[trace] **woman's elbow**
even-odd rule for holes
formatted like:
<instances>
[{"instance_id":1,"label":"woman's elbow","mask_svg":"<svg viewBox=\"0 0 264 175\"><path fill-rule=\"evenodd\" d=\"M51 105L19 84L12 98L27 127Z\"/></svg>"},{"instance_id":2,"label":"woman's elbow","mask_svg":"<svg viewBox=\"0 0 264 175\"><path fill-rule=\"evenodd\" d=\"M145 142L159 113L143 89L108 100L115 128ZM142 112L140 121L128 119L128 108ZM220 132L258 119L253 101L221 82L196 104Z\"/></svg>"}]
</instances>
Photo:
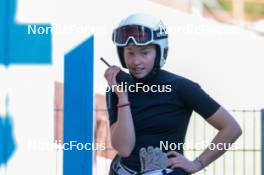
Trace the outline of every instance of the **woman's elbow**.
<instances>
[{"instance_id":1,"label":"woman's elbow","mask_svg":"<svg viewBox=\"0 0 264 175\"><path fill-rule=\"evenodd\" d=\"M242 134L242 130L240 126L238 125L236 129L236 134L237 138L241 136Z\"/></svg>"},{"instance_id":2,"label":"woman's elbow","mask_svg":"<svg viewBox=\"0 0 264 175\"><path fill-rule=\"evenodd\" d=\"M120 145L112 144L113 148L116 150L118 155L125 158L130 156L133 150L133 147L129 145L123 145L125 144Z\"/></svg>"},{"instance_id":3,"label":"woman's elbow","mask_svg":"<svg viewBox=\"0 0 264 175\"><path fill-rule=\"evenodd\" d=\"M120 157L124 157L125 158L130 156L132 152L132 150L128 149L120 149L119 151L118 149L118 154Z\"/></svg>"},{"instance_id":4,"label":"woman's elbow","mask_svg":"<svg viewBox=\"0 0 264 175\"><path fill-rule=\"evenodd\" d=\"M235 127L234 125L231 129L231 133L233 133L233 136L236 138L234 139L238 139L242 134L242 130L239 124L237 123L236 122Z\"/></svg>"}]
</instances>

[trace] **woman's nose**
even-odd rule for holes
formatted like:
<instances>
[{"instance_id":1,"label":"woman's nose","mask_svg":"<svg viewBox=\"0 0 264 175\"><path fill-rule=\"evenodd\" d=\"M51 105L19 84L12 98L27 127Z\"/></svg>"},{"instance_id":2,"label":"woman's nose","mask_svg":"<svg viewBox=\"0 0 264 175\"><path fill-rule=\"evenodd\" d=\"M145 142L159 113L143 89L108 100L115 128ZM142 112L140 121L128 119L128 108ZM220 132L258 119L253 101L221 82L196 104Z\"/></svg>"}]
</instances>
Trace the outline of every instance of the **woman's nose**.
<instances>
[{"instance_id":1,"label":"woman's nose","mask_svg":"<svg viewBox=\"0 0 264 175\"><path fill-rule=\"evenodd\" d=\"M133 60L133 64L135 65L139 65L141 63L141 59L137 56L135 56Z\"/></svg>"}]
</instances>

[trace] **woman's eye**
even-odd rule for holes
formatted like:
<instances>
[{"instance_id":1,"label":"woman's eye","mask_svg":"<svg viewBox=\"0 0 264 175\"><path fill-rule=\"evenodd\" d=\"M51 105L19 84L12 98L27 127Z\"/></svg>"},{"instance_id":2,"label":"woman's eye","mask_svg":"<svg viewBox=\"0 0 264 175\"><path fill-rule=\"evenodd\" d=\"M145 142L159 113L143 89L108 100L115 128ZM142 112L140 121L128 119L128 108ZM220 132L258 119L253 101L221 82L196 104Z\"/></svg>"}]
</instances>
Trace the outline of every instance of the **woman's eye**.
<instances>
[{"instance_id":1,"label":"woman's eye","mask_svg":"<svg viewBox=\"0 0 264 175\"><path fill-rule=\"evenodd\" d=\"M146 55L150 52L146 51L142 53L144 54L142 55Z\"/></svg>"},{"instance_id":2,"label":"woman's eye","mask_svg":"<svg viewBox=\"0 0 264 175\"><path fill-rule=\"evenodd\" d=\"M134 53L132 52L126 52L127 55L132 56L133 56Z\"/></svg>"}]
</instances>

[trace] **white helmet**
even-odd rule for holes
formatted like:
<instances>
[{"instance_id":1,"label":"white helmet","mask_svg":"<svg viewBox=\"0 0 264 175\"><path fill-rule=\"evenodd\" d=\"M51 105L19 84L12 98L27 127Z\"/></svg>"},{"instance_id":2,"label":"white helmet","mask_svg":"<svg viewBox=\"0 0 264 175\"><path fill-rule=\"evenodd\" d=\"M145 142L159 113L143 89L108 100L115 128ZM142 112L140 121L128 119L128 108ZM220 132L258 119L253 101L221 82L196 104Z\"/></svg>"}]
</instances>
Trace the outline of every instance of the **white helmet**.
<instances>
[{"instance_id":1,"label":"white helmet","mask_svg":"<svg viewBox=\"0 0 264 175\"><path fill-rule=\"evenodd\" d=\"M118 27L113 32L112 39L115 45L117 45L117 50L118 54L122 67L127 68L124 59L124 47L128 45L131 41L132 43L138 46L144 46L149 44L153 44L157 46L157 55L154 66L161 68L165 63L167 55L168 47L168 36L166 28L161 20L153 17L146 14L134 14L129 16L120 23Z\"/></svg>"}]
</instances>

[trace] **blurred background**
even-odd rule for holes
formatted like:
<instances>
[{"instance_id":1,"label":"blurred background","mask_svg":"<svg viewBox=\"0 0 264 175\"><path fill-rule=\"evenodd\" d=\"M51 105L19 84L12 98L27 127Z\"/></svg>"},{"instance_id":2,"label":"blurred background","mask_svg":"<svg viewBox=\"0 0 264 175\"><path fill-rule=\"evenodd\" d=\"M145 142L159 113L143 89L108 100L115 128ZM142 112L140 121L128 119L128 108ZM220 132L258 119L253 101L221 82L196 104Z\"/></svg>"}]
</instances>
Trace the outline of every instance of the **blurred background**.
<instances>
[{"instance_id":1,"label":"blurred background","mask_svg":"<svg viewBox=\"0 0 264 175\"><path fill-rule=\"evenodd\" d=\"M165 69L199 83L205 90L232 114L242 127L243 134L236 143L235 147L206 168L207 170L195 174L200 175L219 175L227 174L260 175L262 166L262 132L264 101L263 60L264 38L264 0L126 0L98 1L84 0L55 1L49 0L20 0L14 1L0 0L0 76L0 175L35 174L43 174L58 175L65 174L95 174L102 175L107 174L112 159L116 153L111 147L108 117L106 110L105 91L107 85L103 75L106 67L98 58L103 57L111 64L120 65L117 56L116 49L111 40L111 35L113 30L123 18L133 13L144 12L161 18L167 27L169 34L169 53ZM93 36L93 57L84 55L85 59L93 59L93 69L83 70L79 73L92 75L94 79L87 79L89 86L93 87L92 95L93 105L88 107L86 102L87 109L93 108L93 112L88 115L79 116L77 110L74 119L82 122L90 130L74 129L69 128L71 116L65 113L65 94L72 85L65 71L66 59L76 49L82 47L84 41ZM69 161L65 159L67 153L57 147L61 145L69 132L78 135L92 134L94 143L102 143L106 145L106 150L99 151L95 150L87 156L92 156L92 161L78 157ZM207 124L198 114L193 113L189 126L186 141L192 145L196 143L203 143L208 144L215 135L217 131ZM201 153L202 149L189 148L184 152L188 158L193 159ZM72 66L76 60L81 55L73 55ZM83 163L93 171L84 171ZM34 35L34 25L38 25L39 29ZM86 94L86 88L78 94ZM80 171L76 170L74 165L79 165ZM33 28L29 34L29 25Z\"/></svg>"}]
</instances>

